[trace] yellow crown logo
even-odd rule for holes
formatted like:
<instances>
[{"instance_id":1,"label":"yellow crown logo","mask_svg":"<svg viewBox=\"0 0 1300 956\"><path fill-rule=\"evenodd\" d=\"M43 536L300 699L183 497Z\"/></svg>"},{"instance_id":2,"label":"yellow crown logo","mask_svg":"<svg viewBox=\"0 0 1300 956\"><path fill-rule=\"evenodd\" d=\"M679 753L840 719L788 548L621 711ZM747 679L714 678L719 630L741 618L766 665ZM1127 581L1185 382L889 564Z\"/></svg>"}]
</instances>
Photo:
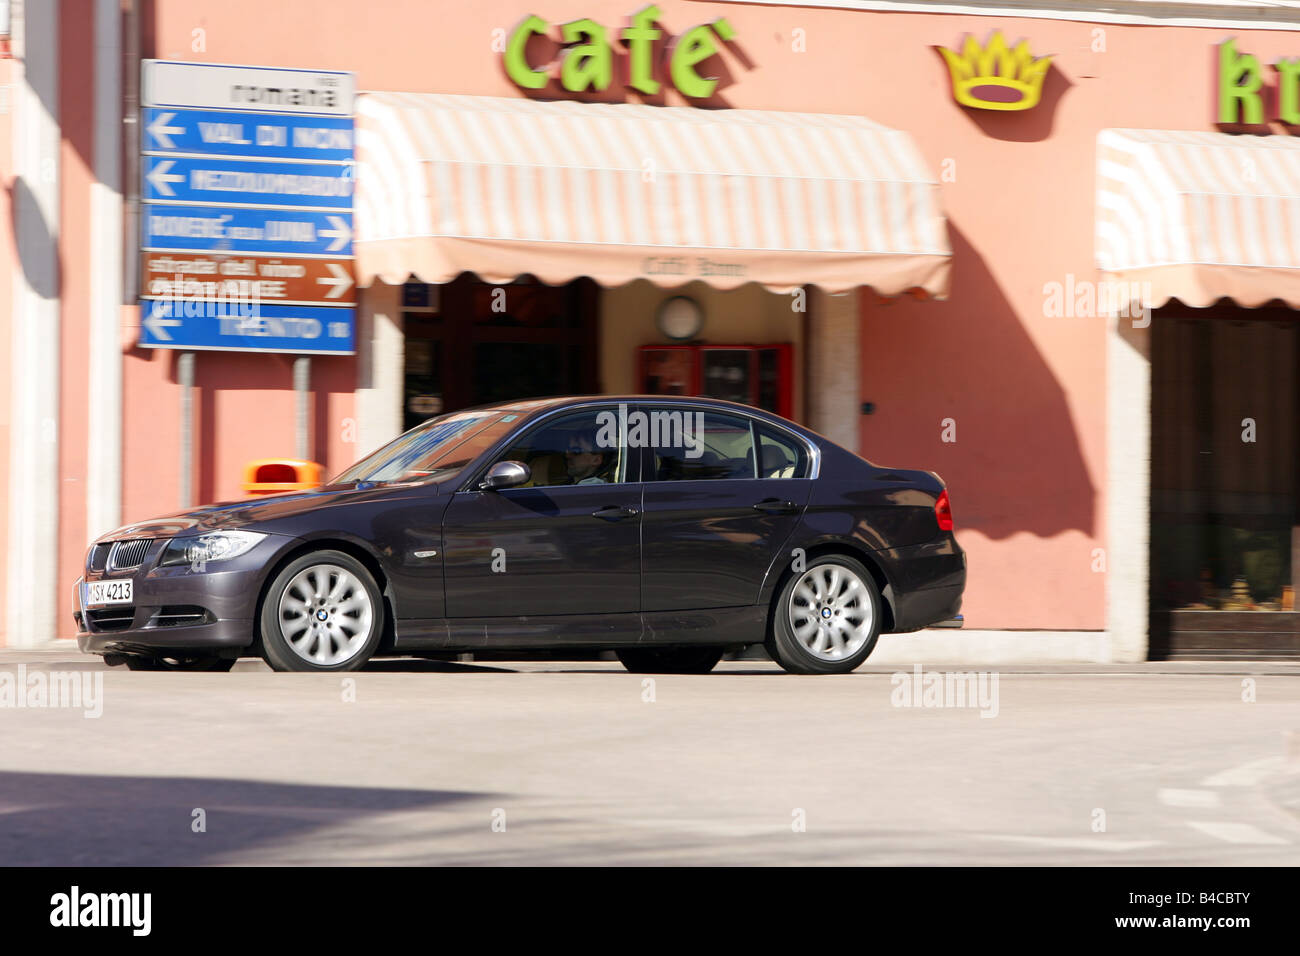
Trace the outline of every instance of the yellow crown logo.
<instances>
[{"instance_id":1,"label":"yellow crown logo","mask_svg":"<svg viewBox=\"0 0 1300 956\"><path fill-rule=\"evenodd\" d=\"M1007 45L1000 31L994 31L983 47L968 34L960 53L943 47L937 47L947 64L951 75L954 99L960 104L968 107L1004 111L1027 110L1039 103L1043 81L1050 66L1051 55L1035 59L1025 39L1012 49Z\"/></svg>"}]
</instances>

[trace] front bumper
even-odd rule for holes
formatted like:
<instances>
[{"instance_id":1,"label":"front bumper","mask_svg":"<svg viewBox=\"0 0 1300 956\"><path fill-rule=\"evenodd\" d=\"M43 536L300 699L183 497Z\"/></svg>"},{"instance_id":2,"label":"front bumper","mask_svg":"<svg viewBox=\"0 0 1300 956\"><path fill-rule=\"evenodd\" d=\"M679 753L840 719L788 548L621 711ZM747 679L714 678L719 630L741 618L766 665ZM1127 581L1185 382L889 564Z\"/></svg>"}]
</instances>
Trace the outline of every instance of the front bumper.
<instances>
[{"instance_id":1,"label":"front bumper","mask_svg":"<svg viewBox=\"0 0 1300 956\"><path fill-rule=\"evenodd\" d=\"M185 566L156 567L166 542L163 538L153 542L143 564L130 572L105 575L89 572L74 585L73 608L79 650L88 653L157 653L165 651L214 652L224 656L237 656L240 650L253 644L256 633L256 607L265 571L291 539L271 534L248 552L218 569L195 573ZM83 605L85 580L125 580L133 581L132 604L87 608Z\"/></svg>"},{"instance_id":2,"label":"front bumper","mask_svg":"<svg viewBox=\"0 0 1300 956\"><path fill-rule=\"evenodd\" d=\"M141 654L157 655L170 651L201 651L219 656L241 656L240 652L250 646L254 637L253 621L226 620L204 625L112 632L97 632L79 631L77 637L78 648L85 653L102 655L110 653Z\"/></svg>"}]
</instances>

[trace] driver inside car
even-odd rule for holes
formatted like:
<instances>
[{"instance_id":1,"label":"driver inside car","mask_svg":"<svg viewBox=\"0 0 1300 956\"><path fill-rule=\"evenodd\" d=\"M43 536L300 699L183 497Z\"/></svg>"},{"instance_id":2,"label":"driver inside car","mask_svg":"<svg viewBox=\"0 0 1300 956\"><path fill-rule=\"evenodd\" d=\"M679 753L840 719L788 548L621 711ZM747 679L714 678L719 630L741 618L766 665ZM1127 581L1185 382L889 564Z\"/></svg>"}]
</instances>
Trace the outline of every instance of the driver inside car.
<instances>
[{"instance_id":1,"label":"driver inside car","mask_svg":"<svg viewBox=\"0 0 1300 956\"><path fill-rule=\"evenodd\" d=\"M565 455L566 469L570 484L583 484L606 483L611 481L615 457L613 449L604 449L597 447L591 434L584 432L578 432L571 436L567 444Z\"/></svg>"}]
</instances>

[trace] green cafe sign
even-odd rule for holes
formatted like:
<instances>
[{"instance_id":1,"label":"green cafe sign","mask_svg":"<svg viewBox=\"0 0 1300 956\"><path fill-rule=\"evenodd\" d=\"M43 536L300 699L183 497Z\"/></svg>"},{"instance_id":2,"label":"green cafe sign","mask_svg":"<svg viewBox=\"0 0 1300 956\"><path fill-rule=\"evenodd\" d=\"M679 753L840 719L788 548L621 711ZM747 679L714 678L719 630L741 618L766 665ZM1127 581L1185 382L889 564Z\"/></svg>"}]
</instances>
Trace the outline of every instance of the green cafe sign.
<instances>
[{"instance_id":1,"label":"green cafe sign","mask_svg":"<svg viewBox=\"0 0 1300 956\"><path fill-rule=\"evenodd\" d=\"M552 64L534 64L526 57L530 38L548 35L552 25L537 15L526 16L508 35L503 56L505 71L512 81L525 90L541 90L553 77L569 92L604 91L613 83L614 54L609 35L615 32L627 49L626 86L650 97L660 93L662 68L666 66L666 77L680 94L691 99L705 99L713 94L719 79L701 76L696 67L720 51L720 43L732 40L736 33L724 17L690 28L667 44L661 64L655 62L655 45L664 32L654 26L662 12L656 5L647 5L633 14L621 30L611 31L587 17L559 25L561 53Z\"/></svg>"},{"instance_id":2,"label":"green cafe sign","mask_svg":"<svg viewBox=\"0 0 1300 956\"><path fill-rule=\"evenodd\" d=\"M1259 126L1265 123L1264 93L1265 75L1259 60L1256 56L1238 51L1235 41L1227 40L1218 46L1217 123L1232 126ZM1284 58L1277 59L1271 66L1276 76L1276 119L1288 125L1300 125L1300 58Z\"/></svg>"}]
</instances>

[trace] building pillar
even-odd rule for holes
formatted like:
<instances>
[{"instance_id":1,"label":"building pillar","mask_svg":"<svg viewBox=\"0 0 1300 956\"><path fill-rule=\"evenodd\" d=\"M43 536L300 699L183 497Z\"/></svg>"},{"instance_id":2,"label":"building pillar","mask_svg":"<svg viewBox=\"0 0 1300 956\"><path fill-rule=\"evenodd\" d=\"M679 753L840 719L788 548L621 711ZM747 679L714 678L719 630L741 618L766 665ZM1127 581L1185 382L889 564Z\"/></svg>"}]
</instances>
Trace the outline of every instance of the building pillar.
<instances>
[{"instance_id":1,"label":"building pillar","mask_svg":"<svg viewBox=\"0 0 1300 956\"><path fill-rule=\"evenodd\" d=\"M858 290L831 295L815 287L810 294L808 335L804 346L808 353L806 394L808 406L806 416L809 427L856 454L859 448L860 364L859 342L861 333Z\"/></svg>"},{"instance_id":2,"label":"building pillar","mask_svg":"<svg viewBox=\"0 0 1300 956\"><path fill-rule=\"evenodd\" d=\"M58 113L59 40L59 2L14 2L11 25L14 51L13 217L17 260L13 273L12 345L10 377L11 414L7 551L22 558L8 562L5 609L8 646L36 647L56 638L56 610L66 610L68 596L56 594L58 558L60 334L58 255L61 132Z\"/></svg>"},{"instance_id":3,"label":"building pillar","mask_svg":"<svg viewBox=\"0 0 1300 956\"><path fill-rule=\"evenodd\" d=\"M1147 310L1145 319L1116 315L1108 316L1107 352L1106 599L1106 623L1110 662L1134 662L1147 660L1149 645L1149 583L1151 387L1150 336L1151 311Z\"/></svg>"},{"instance_id":4,"label":"building pillar","mask_svg":"<svg viewBox=\"0 0 1300 956\"><path fill-rule=\"evenodd\" d=\"M357 316L357 390L355 399L357 415L357 436L356 459L363 457L401 433L403 421L404 363L404 340L401 315L401 288L377 282L360 291Z\"/></svg>"},{"instance_id":5,"label":"building pillar","mask_svg":"<svg viewBox=\"0 0 1300 956\"><path fill-rule=\"evenodd\" d=\"M122 524L123 361L121 337L121 309L124 292L123 209L121 187L121 129L122 123L121 58L122 48L120 0L94 0L94 182L91 188L90 288L91 292L87 420L89 424L86 486L86 530L89 540L114 529Z\"/></svg>"}]
</instances>

